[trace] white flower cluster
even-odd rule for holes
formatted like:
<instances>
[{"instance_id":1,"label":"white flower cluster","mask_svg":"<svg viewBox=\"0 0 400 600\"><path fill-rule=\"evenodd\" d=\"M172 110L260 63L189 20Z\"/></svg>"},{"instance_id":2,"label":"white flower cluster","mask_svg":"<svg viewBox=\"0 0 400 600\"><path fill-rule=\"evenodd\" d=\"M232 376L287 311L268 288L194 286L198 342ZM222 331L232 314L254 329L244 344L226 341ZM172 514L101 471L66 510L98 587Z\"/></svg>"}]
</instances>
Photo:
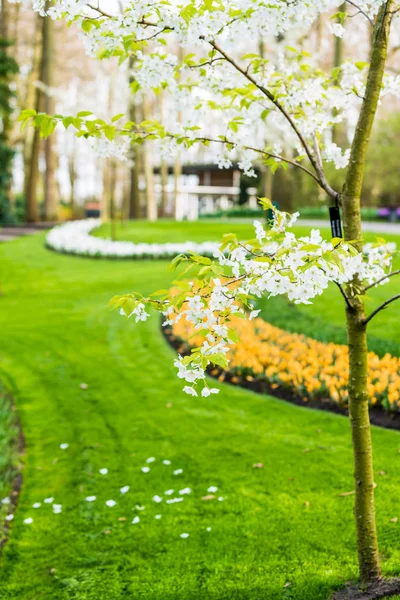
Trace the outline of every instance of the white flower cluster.
<instances>
[{"instance_id":1,"label":"white flower cluster","mask_svg":"<svg viewBox=\"0 0 400 600\"><path fill-rule=\"evenodd\" d=\"M376 282L380 281L383 284L387 283L389 279L385 279L385 275L390 274L392 267L392 260L393 256L396 251L396 245L393 241L387 243L383 241L379 243L368 243L363 247L364 259L360 271L360 278L368 285L372 285Z\"/></svg>"},{"instance_id":2,"label":"white flower cluster","mask_svg":"<svg viewBox=\"0 0 400 600\"><path fill-rule=\"evenodd\" d=\"M326 144L324 149L324 153L325 157L328 162L333 162L336 169L341 169L345 168L348 164L350 157L350 149L346 149L344 152L335 142L330 144Z\"/></svg>"},{"instance_id":3,"label":"white flower cluster","mask_svg":"<svg viewBox=\"0 0 400 600\"><path fill-rule=\"evenodd\" d=\"M194 396L198 395L197 386L202 388L201 395L206 397L217 392L215 388L209 389L205 377L207 366L211 364L226 368L228 364L226 356L231 345L235 343L235 335L229 327L231 315L237 315L252 319L258 312L251 309L253 300L266 294L270 296L285 295L295 303L310 304L312 299L323 293L332 281L340 286L351 282L356 275L365 286L379 281L390 272L392 256L395 246L387 244L367 245L364 253L358 253L353 246L339 241L330 242L323 240L319 230L312 230L310 235L298 238L293 232L287 230L296 220L297 214L291 216L270 206L274 213L274 224L269 227L258 221L254 221L256 242L240 242L232 235L214 254L215 262L199 257L187 258L200 267L204 278L188 284L187 292L179 295L180 301L176 303L173 295L159 304L165 317L164 326L170 325L177 319L184 318L193 324L196 331L205 337L201 347L194 349L189 356L180 356L175 362L179 378L190 384L183 388L185 392ZM125 308L122 304L121 315L135 314L138 321L145 317L146 298L134 299ZM209 269L209 279L204 275Z\"/></svg>"},{"instance_id":4,"label":"white flower cluster","mask_svg":"<svg viewBox=\"0 0 400 600\"><path fill-rule=\"evenodd\" d=\"M186 253L190 251L206 255L212 256L219 244L212 242L197 243L193 242L154 244L156 243L135 243L127 241L114 241L89 235L91 231L101 225L101 219L86 219L79 221L72 221L55 227L46 235L46 245L53 250L63 253L108 258L171 258L180 253Z\"/></svg>"},{"instance_id":5,"label":"white flower cluster","mask_svg":"<svg viewBox=\"0 0 400 600\"><path fill-rule=\"evenodd\" d=\"M94 153L101 158L114 158L119 161L130 164L129 154L130 144L130 140L126 138L118 138L118 140L110 140L104 137L99 138L95 137L90 139L90 145Z\"/></svg>"}]
</instances>

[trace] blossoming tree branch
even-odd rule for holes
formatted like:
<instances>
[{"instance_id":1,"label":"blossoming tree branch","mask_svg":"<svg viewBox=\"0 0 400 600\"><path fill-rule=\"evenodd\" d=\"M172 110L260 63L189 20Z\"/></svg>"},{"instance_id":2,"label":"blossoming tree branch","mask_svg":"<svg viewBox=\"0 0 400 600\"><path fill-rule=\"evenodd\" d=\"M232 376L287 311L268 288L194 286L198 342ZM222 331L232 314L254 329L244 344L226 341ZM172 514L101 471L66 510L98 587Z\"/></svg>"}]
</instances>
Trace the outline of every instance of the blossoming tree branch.
<instances>
[{"instance_id":1,"label":"blossoming tree branch","mask_svg":"<svg viewBox=\"0 0 400 600\"><path fill-rule=\"evenodd\" d=\"M367 326L384 309L400 297L399 293L367 315L364 306L365 295L400 272L391 270L393 248L382 240L363 248L360 208L365 158L378 104L387 93L399 94L398 79L385 72L392 21L399 9L394 0L361 0L344 3L337 0L278 0L271 5L263 0L193 0L185 5L172 0L123 2L123 9L114 11L82 0L63 0L45 4L40 0L35 8L52 18L64 18L81 26L88 51L100 58L117 57L132 64L132 94L148 89L168 94L176 113L185 105L186 117L167 124L153 120L137 123L116 114L108 123L85 111L72 115L49 115L26 109L20 116L23 126L32 122L45 138L59 125L75 128L77 137L91 138L106 146L110 155L119 156L124 139L135 145L154 139L170 157L181 148L201 144L219 147L217 163L226 168L236 159L245 174L254 175L253 164L260 160L273 170L290 166L306 173L324 190L338 217L339 209L343 214L344 237L339 234L328 243L314 230L309 237L298 238L290 229L296 217L277 211L267 199L261 200L265 208L273 211L270 224L255 223L255 239L242 241L227 233L213 259L193 252L175 257L171 268L183 267L172 291L161 290L146 298L137 292L114 298L111 303L126 316L145 321L150 307L162 312L167 323L184 317L193 323L204 341L187 356L177 358L178 376L186 382L184 389L188 394L206 396L219 390L209 387L204 373L210 364L226 368L228 347L237 341L230 322L232 315L252 319L257 312L253 306L262 294L283 294L296 303L308 303L334 282L344 301L349 347L349 407L354 453L355 479L355 510L360 578L365 585L380 581L381 576L375 520L372 451L368 410L367 365ZM369 63L347 61L328 72L318 66L318 58L296 47L321 13L328 13L328 25L333 35L344 36L350 16L363 20L373 33ZM336 190L326 175L327 161L344 170L344 188ZM350 148L341 148L333 141L332 130L339 125L347 129L351 141ZM289 48L277 43L282 37L294 42Z\"/></svg>"}]
</instances>

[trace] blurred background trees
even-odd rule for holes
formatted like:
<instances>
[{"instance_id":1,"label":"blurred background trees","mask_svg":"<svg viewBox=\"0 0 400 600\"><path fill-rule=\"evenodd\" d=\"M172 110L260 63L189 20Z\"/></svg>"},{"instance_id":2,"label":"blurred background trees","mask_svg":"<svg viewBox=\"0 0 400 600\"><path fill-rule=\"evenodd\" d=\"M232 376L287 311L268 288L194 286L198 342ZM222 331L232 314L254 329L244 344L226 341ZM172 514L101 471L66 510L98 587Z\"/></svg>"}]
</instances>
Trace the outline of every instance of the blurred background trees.
<instances>
[{"instance_id":1,"label":"blurred background trees","mask_svg":"<svg viewBox=\"0 0 400 600\"><path fill-rule=\"evenodd\" d=\"M144 94L135 92L134 59L120 67L112 60L94 61L86 55L83 43L63 22L45 19L22 5L3 2L1 10L0 46L0 223L54 221L101 215L108 220L169 217L194 219L198 216L253 216L257 210L256 196L268 196L284 210L300 209L303 216L322 217L327 216L326 199L317 186L298 170L291 168L278 168L274 174L262 162L257 166L255 179L244 176L236 164L225 171L219 169L212 148L193 147L183 155L165 155L154 140L126 150L125 156L109 157L105 149L74 136L74 125L42 141L37 130L27 128L21 132L17 117L22 108L73 116L83 110L92 111L97 117L106 119L110 114L126 113L132 121L156 118L166 123L185 120L184 108L174 106L167 92ZM398 101L385 99L380 106L379 117L367 163L363 200L366 217L376 217L378 207L400 207L400 201L395 164L400 121ZM274 56L292 44L311 52L328 72L347 57L351 58L353 45L368 58L370 38L369 24L363 20L354 19L345 41L337 37L324 35L328 17L322 15L306 35L299 33L296 40L284 38L258 41L256 50ZM345 146L353 131L340 128L333 130L333 141ZM391 51L389 64L393 75L400 70L400 54L396 45ZM342 174L332 164L330 171L340 188ZM285 150L285 140L277 139L277 143ZM249 52L247 43L237 53ZM178 49L168 48L178 54Z\"/></svg>"}]
</instances>

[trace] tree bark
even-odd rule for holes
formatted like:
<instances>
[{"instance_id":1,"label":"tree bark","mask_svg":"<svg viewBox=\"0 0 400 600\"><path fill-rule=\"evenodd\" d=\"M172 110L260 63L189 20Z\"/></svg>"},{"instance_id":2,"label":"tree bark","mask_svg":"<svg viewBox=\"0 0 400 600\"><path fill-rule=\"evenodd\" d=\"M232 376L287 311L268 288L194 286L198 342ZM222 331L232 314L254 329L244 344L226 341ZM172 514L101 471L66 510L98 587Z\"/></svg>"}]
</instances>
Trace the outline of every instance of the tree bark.
<instances>
[{"instance_id":1,"label":"tree bark","mask_svg":"<svg viewBox=\"0 0 400 600\"><path fill-rule=\"evenodd\" d=\"M43 17L43 36L42 41L43 47L42 51L41 82L45 85L44 94L44 112L52 115L55 111L55 103L52 94L54 63L54 22L51 18ZM44 141L45 157L44 192L44 219L47 221L53 221L57 220L57 188L55 176L57 165L57 161L55 151L55 135L51 135Z\"/></svg>"},{"instance_id":2,"label":"tree bark","mask_svg":"<svg viewBox=\"0 0 400 600\"><path fill-rule=\"evenodd\" d=\"M35 33L33 42L32 63L30 72L27 78L24 103L22 107L31 108L36 107L34 82L39 78L39 66L41 58L41 20L37 14L35 29ZM23 146L24 178L24 195L28 216L38 212L34 208L29 206L31 197L30 190L30 174L32 162L33 146L33 142L36 128L30 127L25 128L25 134ZM36 94L39 92L36 89Z\"/></svg>"},{"instance_id":3,"label":"tree bark","mask_svg":"<svg viewBox=\"0 0 400 600\"><path fill-rule=\"evenodd\" d=\"M165 217L167 213L168 197L168 193L167 189L168 183L168 165L164 158L161 162L160 172L161 190L161 205L160 212L162 217Z\"/></svg>"},{"instance_id":4,"label":"tree bark","mask_svg":"<svg viewBox=\"0 0 400 600\"><path fill-rule=\"evenodd\" d=\"M380 578L381 574L380 567L375 517L373 467L371 433L368 410L367 363L367 341L363 298L358 294L352 301L352 310L346 309L347 332L349 349L349 410L353 442L355 489L355 515L360 576L362 583L369 583ZM386 59L389 33L392 17L393 0L387 0L381 7L376 20L369 71L365 93L351 149L350 161L341 198L343 210L345 239L352 242L358 250L362 251L362 236L360 202L366 153L380 95ZM357 277L352 283L352 289L360 287Z\"/></svg>"},{"instance_id":5,"label":"tree bark","mask_svg":"<svg viewBox=\"0 0 400 600\"><path fill-rule=\"evenodd\" d=\"M143 155L144 173L146 185L146 216L149 221L157 221L157 207L154 186L154 179L153 166L149 150L148 143L146 140L143 145ZM143 115L145 120L150 119L150 112L149 99L146 93L143 94Z\"/></svg>"},{"instance_id":6,"label":"tree bark","mask_svg":"<svg viewBox=\"0 0 400 600\"><path fill-rule=\"evenodd\" d=\"M344 48L344 39L338 36L335 36L334 49L334 59L333 68L339 69L342 64L343 60ZM336 123L332 128L332 141L340 146L343 144L344 146L344 141L346 134L343 127ZM347 5L345 1L339 8L339 12L346 13L347 11ZM335 84L340 85L340 74L335 79ZM334 116L338 113L335 109L333 112Z\"/></svg>"},{"instance_id":7,"label":"tree bark","mask_svg":"<svg viewBox=\"0 0 400 600\"><path fill-rule=\"evenodd\" d=\"M130 158L132 163L130 169L129 203L128 214L128 219L139 219L141 215L140 212L140 200L139 179L140 149L139 145L132 145L131 147ZM137 114L136 99L135 95L131 95L129 103L129 120L136 122L137 118ZM135 81L132 73L134 65L134 58L130 56L129 63L129 83L131 84Z\"/></svg>"}]
</instances>

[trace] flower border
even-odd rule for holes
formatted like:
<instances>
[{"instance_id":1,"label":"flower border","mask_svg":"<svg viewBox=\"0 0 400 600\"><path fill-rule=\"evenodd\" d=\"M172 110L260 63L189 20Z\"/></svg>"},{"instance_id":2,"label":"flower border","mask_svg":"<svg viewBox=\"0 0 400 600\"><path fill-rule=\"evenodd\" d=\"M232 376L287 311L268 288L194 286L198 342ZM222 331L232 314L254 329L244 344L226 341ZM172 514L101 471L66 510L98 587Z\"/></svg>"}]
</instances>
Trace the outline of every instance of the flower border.
<instances>
[{"instance_id":1,"label":"flower border","mask_svg":"<svg viewBox=\"0 0 400 600\"><path fill-rule=\"evenodd\" d=\"M179 243L165 243L161 244L151 243L137 243L126 241L115 241L90 235L91 232L102 224L101 219L87 219L83 220L67 222L57 226L50 230L46 237L46 246L50 249L60 253L97 258L128 259L166 259L172 258L179 254L188 253L189 251L212 257L214 253L218 248L220 243L208 241L200 243L190 241Z\"/></svg>"}]
</instances>

